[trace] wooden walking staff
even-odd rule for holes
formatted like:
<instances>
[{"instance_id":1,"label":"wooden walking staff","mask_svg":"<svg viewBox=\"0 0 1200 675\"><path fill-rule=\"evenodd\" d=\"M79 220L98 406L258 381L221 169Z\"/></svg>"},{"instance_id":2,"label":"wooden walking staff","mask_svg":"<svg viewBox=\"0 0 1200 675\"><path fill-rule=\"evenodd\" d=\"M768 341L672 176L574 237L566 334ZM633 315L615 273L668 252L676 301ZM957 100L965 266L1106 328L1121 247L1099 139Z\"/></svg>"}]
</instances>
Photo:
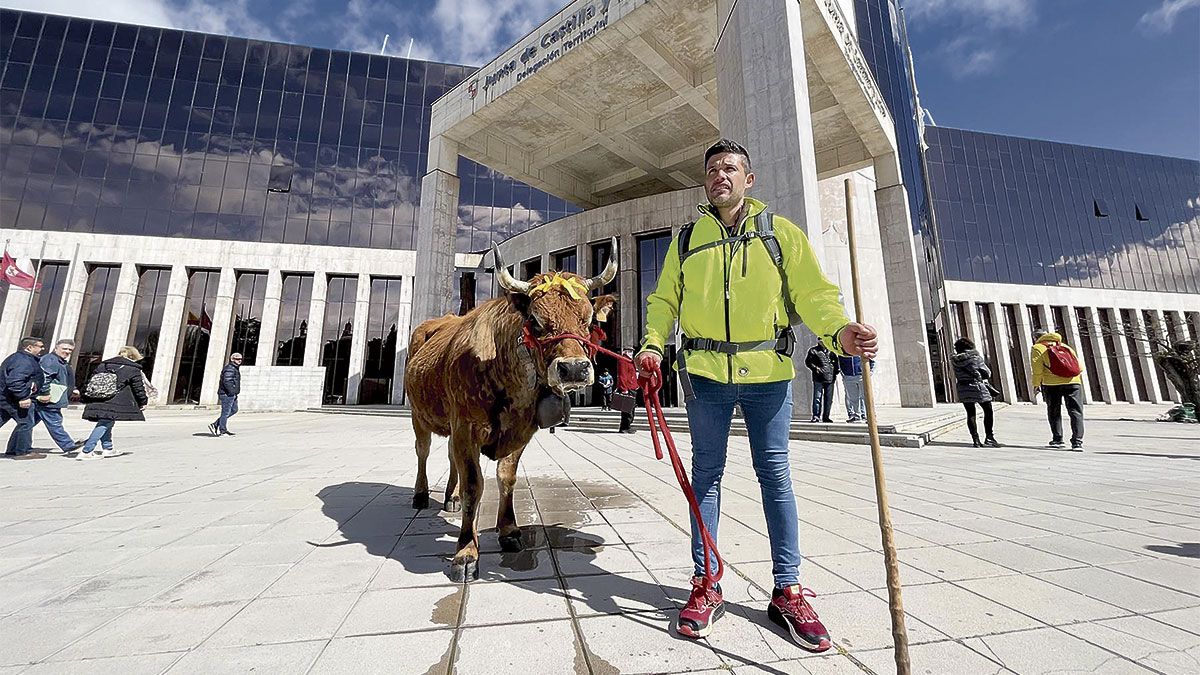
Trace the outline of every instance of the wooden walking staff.
<instances>
[{"instance_id":1,"label":"wooden walking staff","mask_svg":"<svg viewBox=\"0 0 1200 675\"><path fill-rule=\"evenodd\" d=\"M894 646L894 655L898 675L909 675L910 669L907 638L896 549L887 496L881 448L875 410L870 364L866 363L862 369L862 374L878 511L878 518L882 535ZM852 180L846 179L845 184L845 194L849 250L856 322L865 323L857 258L853 203L854 191Z\"/></svg>"}]
</instances>

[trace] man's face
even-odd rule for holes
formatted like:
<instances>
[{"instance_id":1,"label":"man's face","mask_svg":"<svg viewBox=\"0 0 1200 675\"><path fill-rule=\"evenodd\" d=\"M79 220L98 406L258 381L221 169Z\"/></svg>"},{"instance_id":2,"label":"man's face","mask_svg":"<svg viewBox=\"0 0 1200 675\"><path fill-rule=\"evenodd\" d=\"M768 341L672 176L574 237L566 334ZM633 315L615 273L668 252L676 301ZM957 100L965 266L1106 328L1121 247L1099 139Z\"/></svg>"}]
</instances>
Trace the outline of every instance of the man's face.
<instances>
[{"instance_id":1,"label":"man's face","mask_svg":"<svg viewBox=\"0 0 1200 675\"><path fill-rule=\"evenodd\" d=\"M231 357L231 362L236 365L240 366L242 364L243 358L244 357L238 356L233 356L235 357Z\"/></svg>"},{"instance_id":2,"label":"man's face","mask_svg":"<svg viewBox=\"0 0 1200 675\"><path fill-rule=\"evenodd\" d=\"M43 353L44 349L44 343L38 342L27 347L26 351L32 355L39 356Z\"/></svg>"},{"instance_id":3,"label":"man's face","mask_svg":"<svg viewBox=\"0 0 1200 675\"><path fill-rule=\"evenodd\" d=\"M54 352L64 360L69 360L73 352L74 347L66 344L60 344L55 347Z\"/></svg>"},{"instance_id":4,"label":"man's face","mask_svg":"<svg viewBox=\"0 0 1200 675\"><path fill-rule=\"evenodd\" d=\"M719 208L735 206L743 200L748 189L753 186L755 177L753 173L747 172L745 166L745 158L740 155L732 153L721 153L710 158L706 165L705 190L710 203Z\"/></svg>"}]
</instances>

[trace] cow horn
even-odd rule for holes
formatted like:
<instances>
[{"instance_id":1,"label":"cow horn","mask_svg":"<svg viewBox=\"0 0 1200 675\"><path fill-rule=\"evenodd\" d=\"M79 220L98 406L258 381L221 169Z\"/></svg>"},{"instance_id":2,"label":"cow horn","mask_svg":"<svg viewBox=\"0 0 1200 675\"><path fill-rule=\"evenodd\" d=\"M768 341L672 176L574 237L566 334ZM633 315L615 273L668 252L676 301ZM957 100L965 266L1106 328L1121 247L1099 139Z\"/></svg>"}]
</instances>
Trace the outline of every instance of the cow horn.
<instances>
[{"instance_id":1,"label":"cow horn","mask_svg":"<svg viewBox=\"0 0 1200 675\"><path fill-rule=\"evenodd\" d=\"M524 294L528 294L531 288L531 284L526 281L522 281L515 278L509 273L504 265L497 246L493 242L492 249L495 273L496 273L499 285L507 291Z\"/></svg>"},{"instance_id":2,"label":"cow horn","mask_svg":"<svg viewBox=\"0 0 1200 675\"><path fill-rule=\"evenodd\" d=\"M610 255L605 268L599 275L588 279L585 285L589 291L601 288L610 283L615 279L618 271L617 256L618 258L617 243L617 239L614 235L611 240L610 249Z\"/></svg>"}]
</instances>

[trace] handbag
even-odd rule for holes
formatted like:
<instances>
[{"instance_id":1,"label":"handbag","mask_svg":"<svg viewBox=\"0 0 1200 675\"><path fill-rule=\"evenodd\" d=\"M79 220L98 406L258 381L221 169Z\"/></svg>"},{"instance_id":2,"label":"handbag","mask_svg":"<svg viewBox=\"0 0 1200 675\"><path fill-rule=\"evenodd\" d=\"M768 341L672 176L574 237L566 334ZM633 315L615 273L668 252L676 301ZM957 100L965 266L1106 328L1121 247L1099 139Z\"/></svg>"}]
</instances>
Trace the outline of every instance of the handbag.
<instances>
[{"instance_id":1,"label":"handbag","mask_svg":"<svg viewBox=\"0 0 1200 675\"><path fill-rule=\"evenodd\" d=\"M1002 396L1002 392L995 387L989 382L985 380L984 382L986 386L988 391L994 400L1000 400Z\"/></svg>"},{"instance_id":2,"label":"handbag","mask_svg":"<svg viewBox=\"0 0 1200 675\"><path fill-rule=\"evenodd\" d=\"M610 406L613 409L626 414L635 414L637 403L636 395L629 393L619 391L612 394Z\"/></svg>"}]
</instances>

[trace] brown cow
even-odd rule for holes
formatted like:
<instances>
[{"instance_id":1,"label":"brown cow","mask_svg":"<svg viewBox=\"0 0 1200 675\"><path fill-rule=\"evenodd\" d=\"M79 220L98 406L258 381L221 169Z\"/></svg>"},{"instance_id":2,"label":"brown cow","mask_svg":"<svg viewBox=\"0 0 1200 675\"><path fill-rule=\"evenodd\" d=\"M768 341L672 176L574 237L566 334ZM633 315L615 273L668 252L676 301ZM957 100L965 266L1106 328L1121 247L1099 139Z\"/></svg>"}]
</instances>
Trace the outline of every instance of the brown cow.
<instances>
[{"instance_id":1,"label":"brown cow","mask_svg":"<svg viewBox=\"0 0 1200 675\"><path fill-rule=\"evenodd\" d=\"M498 282L508 293L484 303L462 316L448 315L419 324L411 337L405 387L412 410L418 465L413 502L414 509L428 508L429 490L426 466L432 435L449 436L450 476L447 484L445 509L458 511L461 493L462 524L450 577L457 582L478 579L478 537L475 520L484 485L480 464L480 453L497 461L497 477L501 492L497 527L502 550L517 551L522 547L520 530L516 522L512 496L520 455L538 427L536 412L538 398L549 391L562 395L591 386L594 376L589 354L580 342L570 339L542 344L542 349L529 349L521 343L526 323L540 340L567 333L587 338L593 318L602 322L614 304L613 296L601 296L590 302L587 293L612 281L617 274L615 237L609 263L600 275L587 280L570 273L541 274L526 282L513 278L507 271L494 245L493 254Z\"/></svg>"}]
</instances>

